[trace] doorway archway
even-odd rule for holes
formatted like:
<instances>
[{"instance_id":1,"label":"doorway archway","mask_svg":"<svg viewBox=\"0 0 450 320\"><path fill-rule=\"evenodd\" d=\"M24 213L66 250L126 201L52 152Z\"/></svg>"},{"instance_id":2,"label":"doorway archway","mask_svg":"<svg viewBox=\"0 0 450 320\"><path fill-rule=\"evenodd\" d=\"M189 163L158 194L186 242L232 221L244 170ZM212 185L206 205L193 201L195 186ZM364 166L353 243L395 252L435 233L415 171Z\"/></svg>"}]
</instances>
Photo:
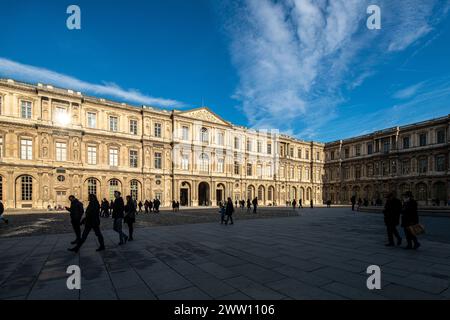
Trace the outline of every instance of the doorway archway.
<instances>
[{"instance_id":1,"label":"doorway archway","mask_svg":"<svg viewBox=\"0 0 450 320\"><path fill-rule=\"evenodd\" d=\"M198 189L199 201L199 206L209 206L210 204L210 188L209 184L205 182L201 182L199 185Z\"/></svg>"},{"instance_id":2,"label":"doorway archway","mask_svg":"<svg viewBox=\"0 0 450 320\"><path fill-rule=\"evenodd\" d=\"M218 206L220 202L224 203L225 201L225 186L221 183L217 185L216 192L216 203Z\"/></svg>"},{"instance_id":3,"label":"doorway archway","mask_svg":"<svg viewBox=\"0 0 450 320\"><path fill-rule=\"evenodd\" d=\"M188 206L190 205L191 197L191 189L190 184L186 182L182 182L181 184L180 191L180 205L183 206Z\"/></svg>"}]
</instances>

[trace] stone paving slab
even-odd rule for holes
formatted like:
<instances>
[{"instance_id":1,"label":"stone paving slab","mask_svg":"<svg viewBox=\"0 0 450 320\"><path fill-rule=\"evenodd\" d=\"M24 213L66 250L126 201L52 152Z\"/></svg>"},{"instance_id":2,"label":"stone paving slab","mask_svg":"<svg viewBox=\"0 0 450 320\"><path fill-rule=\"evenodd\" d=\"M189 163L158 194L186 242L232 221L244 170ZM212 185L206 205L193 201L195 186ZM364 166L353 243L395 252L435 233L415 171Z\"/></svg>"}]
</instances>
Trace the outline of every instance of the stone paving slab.
<instances>
[{"instance_id":1,"label":"stone paving slab","mask_svg":"<svg viewBox=\"0 0 450 320\"><path fill-rule=\"evenodd\" d=\"M73 234L48 234L35 236L0 238L0 299L72 299L76 300L145 299L170 299L193 300L204 299L235 300L258 299L264 300L303 299L450 299L450 241L437 241L432 228L427 228L427 235L421 238L422 246L418 251L384 247L385 231L381 215L367 213L355 214L346 208L304 210L301 214L282 218L239 220L232 226L225 226L215 223L146 227L136 229L135 241L119 247L117 234L103 226L107 251L96 253L97 242L93 232L78 255L67 251L73 238ZM366 286L367 267L374 264L380 266L382 271L382 290L369 291ZM67 275L66 270L69 265L79 265L81 269L81 290L68 290L66 286Z\"/></svg>"}]
</instances>

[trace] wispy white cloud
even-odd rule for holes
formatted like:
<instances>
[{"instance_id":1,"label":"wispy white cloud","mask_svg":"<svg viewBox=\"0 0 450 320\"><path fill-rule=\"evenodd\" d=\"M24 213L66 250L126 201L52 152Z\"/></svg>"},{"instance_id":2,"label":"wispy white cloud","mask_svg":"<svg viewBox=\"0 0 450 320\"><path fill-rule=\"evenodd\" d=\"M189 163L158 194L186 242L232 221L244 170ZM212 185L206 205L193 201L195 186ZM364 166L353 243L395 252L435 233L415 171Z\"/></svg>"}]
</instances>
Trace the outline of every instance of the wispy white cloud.
<instances>
[{"instance_id":1,"label":"wispy white cloud","mask_svg":"<svg viewBox=\"0 0 450 320\"><path fill-rule=\"evenodd\" d=\"M240 5L231 5L232 17L228 22L226 30L230 36L232 60L239 74L240 82L234 97L241 103L242 109L253 127L274 127L284 131L294 132L300 136L313 138L318 129L324 129L338 112L337 107L345 101L345 90L351 90L363 84L366 79L376 73L373 67L387 55L404 50L413 45L432 31L435 25L448 10L439 11L440 0L405 0L401 1L381 0L375 1L382 9L382 30L370 30L366 29L366 8L374 2L367 0L240 0ZM407 97L408 91L402 94Z\"/></svg>"},{"instance_id":2,"label":"wispy white cloud","mask_svg":"<svg viewBox=\"0 0 450 320\"><path fill-rule=\"evenodd\" d=\"M83 92L90 94L117 98L125 101L166 108L173 107L183 107L183 103L175 100L154 97L143 94L137 90L133 89L124 89L114 83L107 83L97 84L86 82L70 76L42 68L21 63L0 57L0 75L30 82L40 82Z\"/></svg>"},{"instance_id":3,"label":"wispy white cloud","mask_svg":"<svg viewBox=\"0 0 450 320\"><path fill-rule=\"evenodd\" d=\"M398 91L393 94L393 97L397 99L405 99L410 98L417 94L420 89L424 86L424 82L419 82L421 83L418 83L402 89Z\"/></svg>"}]
</instances>

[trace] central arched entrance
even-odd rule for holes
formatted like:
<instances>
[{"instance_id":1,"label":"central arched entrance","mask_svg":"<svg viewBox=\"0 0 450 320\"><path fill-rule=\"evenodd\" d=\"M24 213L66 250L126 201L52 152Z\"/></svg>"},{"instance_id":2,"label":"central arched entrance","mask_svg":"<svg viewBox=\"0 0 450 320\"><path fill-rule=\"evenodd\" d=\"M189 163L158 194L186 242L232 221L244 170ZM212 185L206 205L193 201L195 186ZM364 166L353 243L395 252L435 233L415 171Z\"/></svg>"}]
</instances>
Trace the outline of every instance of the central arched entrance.
<instances>
[{"instance_id":1,"label":"central arched entrance","mask_svg":"<svg viewBox=\"0 0 450 320\"><path fill-rule=\"evenodd\" d=\"M216 203L218 206L220 202L224 203L225 201L225 186L222 184L218 184L216 190Z\"/></svg>"},{"instance_id":2,"label":"central arched entrance","mask_svg":"<svg viewBox=\"0 0 450 320\"><path fill-rule=\"evenodd\" d=\"M199 185L198 189L199 201L199 206L209 206L210 204L210 189L209 184L205 182L201 182Z\"/></svg>"},{"instance_id":3,"label":"central arched entrance","mask_svg":"<svg viewBox=\"0 0 450 320\"><path fill-rule=\"evenodd\" d=\"M185 182L182 182L180 190L180 205L183 206L189 206L190 204L190 197L191 191L190 193L191 188L189 183Z\"/></svg>"}]
</instances>

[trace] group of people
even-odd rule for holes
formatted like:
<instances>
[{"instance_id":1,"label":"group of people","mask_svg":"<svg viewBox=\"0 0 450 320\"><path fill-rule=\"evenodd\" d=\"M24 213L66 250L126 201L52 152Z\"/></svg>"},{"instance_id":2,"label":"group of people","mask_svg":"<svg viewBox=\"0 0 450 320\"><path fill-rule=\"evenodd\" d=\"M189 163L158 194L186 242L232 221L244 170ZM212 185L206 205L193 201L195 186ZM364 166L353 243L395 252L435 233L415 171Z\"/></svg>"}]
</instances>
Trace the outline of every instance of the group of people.
<instances>
[{"instance_id":1,"label":"group of people","mask_svg":"<svg viewBox=\"0 0 450 320\"><path fill-rule=\"evenodd\" d=\"M82 204L73 194L69 198L71 205L65 209L70 212L71 223L76 237L76 239L70 243L76 246L67 250L78 252L87 238L91 230L93 229L100 245L96 251L101 251L105 250L104 239L100 227L100 215L104 214L103 207L104 200L101 206L95 194L90 194L88 198L89 203L85 211ZM131 196L127 196L125 204L120 192L115 190L114 194L115 200L108 204L108 210L111 210L113 221L113 230L119 234L119 245L123 245L128 241L133 241L134 224L136 219L136 203ZM122 230L123 223L127 223L129 232L127 236ZM81 226L84 225L83 233L81 233Z\"/></svg>"},{"instance_id":2,"label":"group of people","mask_svg":"<svg viewBox=\"0 0 450 320\"><path fill-rule=\"evenodd\" d=\"M153 201L145 200L144 204L143 205L142 201L137 202L136 200L132 200L134 206L136 210L139 209L138 213L142 213L144 207L146 213L152 212L159 213L160 204L161 204L159 199L154 199ZM116 202L112 200L109 202L105 197L102 201L101 206L101 211L100 216L103 217L109 217L113 212L114 206L114 202Z\"/></svg>"},{"instance_id":3,"label":"group of people","mask_svg":"<svg viewBox=\"0 0 450 320\"><path fill-rule=\"evenodd\" d=\"M229 197L226 202L227 203L222 203L222 201L219 205L219 212L221 216L221 224L223 224L228 225L229 221L232 226L234 224L232 216L235 210L233 204L232 199Z\"/></svg>"},{"instance_id":4,"label":"group of people","mask_svg":"<svg viewBox=\"0 0 450 320\"><path fill-rule=\"evenodd\" d=\"M403 196L403 202L395 196L395 193L390 193L387 198L383 213L384 213L384 221L387 229L388 243L385 245L390 247L395 245L400 246L402 243L402 239L396 227L400 224L400 217L401 219L401 226L404 230L405 235L407 242L405 249L417 249L421 246L416 236L412 230L411 227L415 226L419 224L418 207L417 202L414 200L412 192L408 191ZM394 244L394 236L398 242Z\"/></svg>"},{"instance_id":5,"label":"group of people","mask_svg":"<svg viewBox=\"0 0 450 320\"><path fill-rule=\"evenodd\" d=\"M172 203L172 211L174 212L178 212L180 208L180 204L179 201L177 201L173 200Z\"/></svg>"},{"instance_id":6,"label":"group of people","mask_svg":"<svg viewBox=\"0 0 450 320\"><path fill-rule=\"evenodd\" d=\"M248 213L252 212L252 208L253 206L253 213L257 213L258 202L258 198L256 196L253 200L247 199L247 201L245 200L240 200L239 203L241 210L244 210L246 207L247 209L247 213ZM235 200L235 205L237 208L238 204L238 200ZM221 204L218 205L221 206Z\"/></svg>"}]
</instances>

